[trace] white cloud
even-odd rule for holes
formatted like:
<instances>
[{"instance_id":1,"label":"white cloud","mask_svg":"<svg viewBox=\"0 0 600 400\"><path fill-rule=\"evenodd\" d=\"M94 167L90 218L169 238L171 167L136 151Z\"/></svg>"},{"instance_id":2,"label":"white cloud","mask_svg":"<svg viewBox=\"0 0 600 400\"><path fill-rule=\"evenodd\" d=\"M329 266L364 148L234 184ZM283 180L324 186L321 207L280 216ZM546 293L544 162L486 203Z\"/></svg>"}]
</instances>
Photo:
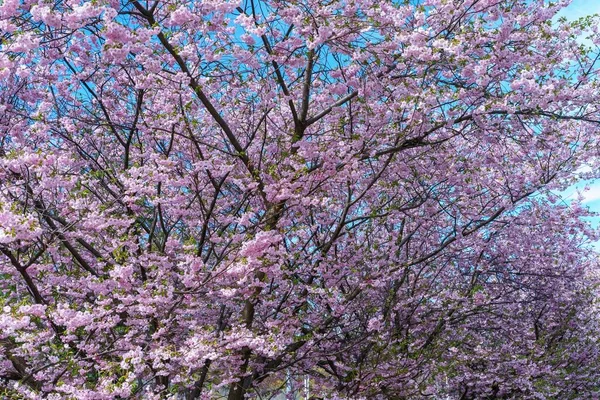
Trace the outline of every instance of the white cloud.
<instances>
[{"instance_id":1,"label":"white cloud","mask_svg":"<svg viewBox=\"0 0 600 400\"><path fill-rule=\"evenodd\" d=\"M582 203L588 205L599 200L600 200L600 180L587 180L579 183L571 187L564 191L556 193L563 201L569 202L577 199L580 194L582 197ZM597 209L599 207L593 207L593 209Z\"/></svg>"},{"instance_id":2,"label":"white cloud","mask_svg":"<svg viewBox=\"0 0 600 400\"><path fill-rule=\"evenodd\" d=\"M583 203L585 204L600 200L600 183L597 182L590 186L589 185L589 190L581 192L584 198Z\"/></svg>"},{"instance_id":3,"label":"white cloud","mask_svg":"<svg viewBox=\"0 0 600 400\"><path fill-rule=\"evenodd\" d=\"M600 13L600 0L573 0L571 4L562 10L558 13L557 18L562 16L566 17L569 21L573 21L579 18L583 17L597 13Z\"/></svg>"}]
</instances>

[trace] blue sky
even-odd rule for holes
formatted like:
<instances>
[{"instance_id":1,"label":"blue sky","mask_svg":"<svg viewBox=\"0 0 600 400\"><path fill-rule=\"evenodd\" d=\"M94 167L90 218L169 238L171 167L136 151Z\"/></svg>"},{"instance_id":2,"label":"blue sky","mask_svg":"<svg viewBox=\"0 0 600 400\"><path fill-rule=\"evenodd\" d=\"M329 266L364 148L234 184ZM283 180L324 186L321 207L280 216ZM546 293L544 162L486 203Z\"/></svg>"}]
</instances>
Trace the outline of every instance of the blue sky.
<instances>
[{"instance_id":1,"label":"blue sky","mask_svg":"<svg viewBox=\"0 0 600 400\"><path fill-rule=\"evenodd\" d=\"M600 212L600 180L589 180L579 184L562 193L562 197L566 199L573 199L577 197L577 192L581 192L584 198L584 202L592 211ZM569 20L573 20L593 14L598 13L600 14L600 0L573 0L569 6L559 13L560 16L564 16ZM600 226L600 217L598 218L593 218L592 221L593 225L597 227ZM587 186L588 190L584 191L583 188Z\"/></svg>"},{"instance_id":2,"label":"blue sky","mask_svg":"<svg viewBox=\"0 0 600 400\"><path fill-rule=\"evenodd\" d=\"M571 20L575 19L596 13L600 13L600 0L573 0L571 4L559 14L562 16L564 16Z\"/></svg>"},{"instance_id":3,"label":"blue sky","mask_svg":"<svg viewBox=\"0 0 600 400\"><path fill-rule=\"evenodd\" d=\"M582 194L584 199L584 203L591 210L600 213L600 179L584 181L559 194L567 201L577 198L578 192ZM570 20L575 20L579 18L598 13L600 15L600 0L573 0L571 4L560 12L558 16L563 16ZM600 217L588 218L594 227L600 227ZM600 253L600 242L595 242L595 247ZM587 191L583 189L587 187Z\"/></svg>"}]
</instances>

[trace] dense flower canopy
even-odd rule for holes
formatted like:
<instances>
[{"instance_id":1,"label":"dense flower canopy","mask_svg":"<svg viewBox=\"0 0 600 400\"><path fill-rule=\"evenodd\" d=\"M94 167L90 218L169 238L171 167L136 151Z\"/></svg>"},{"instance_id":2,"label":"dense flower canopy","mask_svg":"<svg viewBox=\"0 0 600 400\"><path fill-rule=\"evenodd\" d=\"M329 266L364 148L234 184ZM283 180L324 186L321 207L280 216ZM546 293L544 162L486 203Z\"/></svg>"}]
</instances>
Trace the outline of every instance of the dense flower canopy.
<instances>
[{"instance_id":1,"label":"dense flower canopy","mask_svg":"<svg viewBox=\"0 0 600 400\"><path fill-rule=\"evenodd\" d=\"M3 0L0 10L0 397L12 399L63 399L264 398L286 392L290 398L304 390L314 398L383 399L585 399L600 395L599 321L595 301L598 278L597 255L589 248L597 234L581 218L591 213L577 201L566 203L552 193L574 183L582 166L596 170L600 105L597 18L570 23L552 19L566 1L500 0Z\"/></svg>"}]
</instances>

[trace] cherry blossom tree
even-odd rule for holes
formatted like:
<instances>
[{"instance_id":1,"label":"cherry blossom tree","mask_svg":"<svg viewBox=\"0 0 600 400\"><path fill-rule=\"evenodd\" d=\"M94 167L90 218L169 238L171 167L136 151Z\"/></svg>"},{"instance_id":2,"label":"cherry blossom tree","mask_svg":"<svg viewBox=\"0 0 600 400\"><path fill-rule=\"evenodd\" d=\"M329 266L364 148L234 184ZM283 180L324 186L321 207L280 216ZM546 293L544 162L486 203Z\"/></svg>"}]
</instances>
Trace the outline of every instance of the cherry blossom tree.
<instances>
[{"instance_id":1,"label":"cherry blossom tree","mask_svg":"<svg viewBox=\"0 0 600 400\"><path fill-rule=\"evenodd\" d=\"M597 304L598 260L590 245L598 236L582 218L592 214L577 200L565 202L553 194L577 181L582 166L597 167L600 102L597 19L591 17L574 23L552 20L566 1L516 0L4 0L0 8L0 391L8 399L160 399L267 398L287 392L293 398L305 384L314 398L383 399L585 399L600 395L600 355Z\"/></svg>"}]
</instances>

